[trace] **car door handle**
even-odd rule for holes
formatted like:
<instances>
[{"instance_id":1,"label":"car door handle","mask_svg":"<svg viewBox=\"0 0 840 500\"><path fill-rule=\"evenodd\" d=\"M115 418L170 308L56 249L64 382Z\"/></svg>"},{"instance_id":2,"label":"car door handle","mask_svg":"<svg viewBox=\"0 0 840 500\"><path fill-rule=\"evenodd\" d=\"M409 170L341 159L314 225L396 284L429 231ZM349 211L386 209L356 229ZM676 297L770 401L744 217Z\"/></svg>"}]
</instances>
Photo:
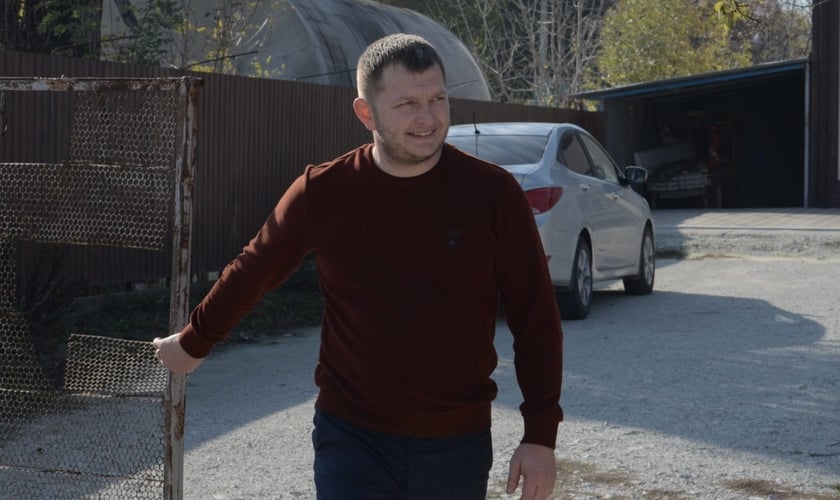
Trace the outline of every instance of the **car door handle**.
<instances>
[{"instance_id":1,"label":"car door handle","mask_svg":"<svg viewBox=\"0 0 840 500\"><path fill-rule=\"evenodd\" d=\"M607 196L611 199L615 201L616 201L620 198L619 197L617 194L613 193L608 193Z\"/></svg>"},{"instance_id":2,"label":"car door handle","mask_svg":"<svg viewBox=\"0 0 840 500\"><path fill-rule=\"evenodd\" d=\"M585 183L581 183L580 182L579 187L582 191L587 191L590 189L590 185Z\"/></svg>"}]
</instances>

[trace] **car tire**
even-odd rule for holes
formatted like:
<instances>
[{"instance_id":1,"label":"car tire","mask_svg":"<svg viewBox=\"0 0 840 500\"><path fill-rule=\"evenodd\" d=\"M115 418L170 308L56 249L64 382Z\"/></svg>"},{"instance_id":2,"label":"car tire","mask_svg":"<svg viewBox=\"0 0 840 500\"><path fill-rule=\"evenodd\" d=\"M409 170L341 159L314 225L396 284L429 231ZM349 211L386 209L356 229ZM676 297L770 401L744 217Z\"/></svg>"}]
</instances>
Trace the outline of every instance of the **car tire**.
<instances>
[{"instance_id":1,"label":"car tire","mask_svg":"<svg viewBox=\"0 0 840 500\"><path fill-rule=\"evenodd\" d=\"M625 292L630 295L644 295L649 294L653 291L655 276L655 244L652 230L647 226L644 231L640 250L639 261L639 274L635 277L623 279Z\"/></svg>"},{"instance_id":2,"label":"car tire","mask_svg":"<svg viewBox=\"0 0 840 500\"><path fill-rule=\"evenodd\" d=\"M591 247L587 239L579 236L574 257L570 285L570 289L556 292L561 318L565 320L576 320L585 318L591 309L593 288L592 275L592 258Z\"/></svg>"}]
</instances>

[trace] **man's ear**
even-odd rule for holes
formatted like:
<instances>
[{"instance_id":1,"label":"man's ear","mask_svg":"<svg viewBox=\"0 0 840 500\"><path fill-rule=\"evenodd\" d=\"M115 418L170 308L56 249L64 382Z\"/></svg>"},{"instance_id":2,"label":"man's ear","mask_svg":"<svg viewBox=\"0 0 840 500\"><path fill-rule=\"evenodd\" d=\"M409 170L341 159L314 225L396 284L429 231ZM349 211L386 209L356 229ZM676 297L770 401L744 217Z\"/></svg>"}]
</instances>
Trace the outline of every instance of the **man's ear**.
<instances>
[{"instance_id":1,"label":"man's ear","mask_svg":"<svg viewBox=\"0 0 840 500\"><path fill-rule=\"evenodd\" d=\"M361 97L357 97L353 102L353 109L357 117L369 131L374 132L376 128L371 107L368 101Z\"/></svg>"}]
</instances>

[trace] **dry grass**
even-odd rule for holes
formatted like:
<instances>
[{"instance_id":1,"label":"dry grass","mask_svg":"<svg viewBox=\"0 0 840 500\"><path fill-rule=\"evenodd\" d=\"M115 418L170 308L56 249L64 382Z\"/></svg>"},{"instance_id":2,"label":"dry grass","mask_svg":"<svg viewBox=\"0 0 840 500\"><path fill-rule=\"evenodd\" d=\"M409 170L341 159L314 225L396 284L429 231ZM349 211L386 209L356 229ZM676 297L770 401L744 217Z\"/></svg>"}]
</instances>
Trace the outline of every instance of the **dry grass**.
<instances>
[{"instance_id":1,"label":"dry grass","mask_svg":"<svg viewBox=\"0 0 840 500\"><path fill-rule=\"evenodd\" d=\"M624 470L600 470L593 464L573 460L561 459L557 462L558 472L555 492L549 500L568 500L585 498L594 499L607 498L614 500L644 499L649 500L688 500L695 498L686 492L660 489L642 489L634 477ZM777 500L840 500L840 484L831 487L837 492L828 494L794 490L771 481L750 479L728 481L726 485L730 489L741 494L746 498L752 497L767 498ZM515 499L519 496L506 494L504 480L498 480L488 486L488 499Z\"/></svg>"},{"instance_id":2,"label":"dry grass","mask_svg":"<svg viewBox=\"0 0 840 500\"><path fill-rule=\"evenodd\" d=\"M688 500L692 498L681 491L655 490L640 491L636 480L628 472L620 470L599 470L595 465L583 462L565 459L559 459L557 463L557 480L555 486L555 492L549 500L567 500L585 498L597 499L602 498L608 498L612 500L627 500L640 498L654 500ZM505 495L505 484L502 479L488 485L488 499L519 499L518 495Z\"/></svg>"},{"instance_id":3,"label":"dry grass","mask_svg":"<svg viewBox=\"0 0 840 500\"><path fill-rule=\"evenodd\" d=\"M784 486L768 480L746 479L733 480L726 483L729 488L743 493L750 496L758 496L766 498L773 498L779 500L836 500L840 499L840 490L837 485L835 488L839 491L835 494L819 494L811 492L799 491L793 490Z\"/></svg>"}]
</instances>

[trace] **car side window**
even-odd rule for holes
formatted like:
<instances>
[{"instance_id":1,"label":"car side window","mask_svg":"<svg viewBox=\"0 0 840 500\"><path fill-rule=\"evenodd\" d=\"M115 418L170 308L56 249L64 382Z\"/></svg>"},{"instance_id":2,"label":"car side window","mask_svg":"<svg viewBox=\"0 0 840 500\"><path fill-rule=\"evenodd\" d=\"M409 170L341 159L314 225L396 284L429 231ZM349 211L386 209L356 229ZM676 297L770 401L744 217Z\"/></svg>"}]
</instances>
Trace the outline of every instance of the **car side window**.
<instances>
[{"instance_id":1,"label":"car side window","mask_svg":"<svg viewBox=\"0 0 840 500\"><path fill-rule=\"evenodd\" d=\"M593 139L585 135L581 135L581 140L585 145L593 164L592 171L592 175L602 180L614 183L619 183L617 168L614 162L605 150Z\"/></svg>"},{"instance_id":2,"label":"car side window","mask_svg":"<svg viewBox=\"0 0 840 500\"><path fill-rule=\"evenodd\" d=\"M558 151L558 161L574 172L584 175L591 175L591 171L590 164L583 146L580 141L577 134L573 132L568 132L561 138L560 147Z\"/></svg>"}]
</instances>

